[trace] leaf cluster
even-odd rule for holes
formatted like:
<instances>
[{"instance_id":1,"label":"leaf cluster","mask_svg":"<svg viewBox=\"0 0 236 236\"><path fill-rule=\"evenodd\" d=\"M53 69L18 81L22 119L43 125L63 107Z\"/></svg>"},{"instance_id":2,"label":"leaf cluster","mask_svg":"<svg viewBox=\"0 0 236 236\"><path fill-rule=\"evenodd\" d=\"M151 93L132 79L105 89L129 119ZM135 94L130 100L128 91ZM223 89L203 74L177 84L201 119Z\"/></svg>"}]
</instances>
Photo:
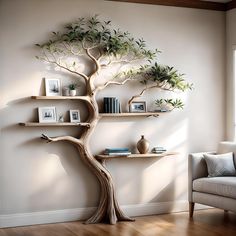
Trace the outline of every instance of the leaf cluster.
<instances>
[{"instance_id":1,"label":"leaf cluster","mask_svg":"<svg viewBox=\"0 0 236 236\"><path fill-rule=\"evenodd\" d=\"M151 82L156 84L161 88L166 88L170 90L177 90L184 91L188 89L192 89L193 85L189 83L187 83L183 77L185 75L180 73L173 67L162 65L158 65L160 64L156 63L152 66L142 66L140 69L140 74L143 74L144 80L143 78L140 82L145 85L146 85Z\"/></svg>"},{"instance_id":2,"label":"leaf cluster","mask_svg":"<svg viewBox=\"0 0 236 236\"><path fill-rule=\"evenodd\" d=\"M183 109L184 105L182 101L179 99L159 99L155 100L155 105L158 105L156 106L160 108L164 107L171 106L171 110L176 109Z\"/></svg>"},{"instance_id":3,"label":"leaf cluster","mask_svg":"<svg viewBox=\"0 0 236 236\"><path fill-rule=\"evenodd\" d=\"M124 56L128 54L132 54L132 57L146 59L150 61L154 59L159 51L157 50L152 51L147 49L145 41L142 39L135 40L134 38L130 36L129 32L123 32L118 29L112 29L111 25L111 21L103 21L99 20L97 15L87 18L80 18L75 22L69 24L65 26L65 33L53 32L53 38L47 42L43 44L35 44L38 46L52 51L52 46L58 43L65 42L71 44L82 44L86 48L98 48L102 55L115 56ZM53 52L62 52L58 47L54 47Z\"/></svg>"}]
</instances>

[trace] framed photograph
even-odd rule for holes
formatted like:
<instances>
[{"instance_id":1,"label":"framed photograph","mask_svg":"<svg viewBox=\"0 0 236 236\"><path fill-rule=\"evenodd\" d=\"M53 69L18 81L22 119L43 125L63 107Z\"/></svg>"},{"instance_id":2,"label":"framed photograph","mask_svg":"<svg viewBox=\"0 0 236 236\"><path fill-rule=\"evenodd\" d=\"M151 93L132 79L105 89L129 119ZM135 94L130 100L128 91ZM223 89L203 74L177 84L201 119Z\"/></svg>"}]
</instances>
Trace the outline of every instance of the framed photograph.
<instances>
[{"instance_id":1,"label":"framed photograph","mask_svg":"<svg viewBox=\"0 0 236 236\"><path fill-rule=\"evenodd\" d=\"M46 96L61 96L62 94L60 80L58 79L49 79L45 78L45 84Z\"/></svg>"},{"instance_id":2,"label":"framed photograph","mask_svg":"<svg viewBox=\"0 0 236 236\"><path fill-rule=\"evenodd\" d=\"M129 111L135 113L141 112L139 113L145 112L147 111L146 106L146 102L144 101L138 101L136 102L137 101L133 102L130 104Z\"/></svg>"},{"instance_id":3,"label":"framed photograph","mask_svg":"<svg viewBox=\"0 0 236 236\"><path fill-rule=\"evenodd\" d=\"M56 109L55 107L39 107L38 109L39 123L50 123L57 122Z\"/></svg>"},{"instance_id":4,"label":"framed photograph","mask_svg":"<svg viewBox=\"0 0 236 236\"><path fill-rule=\"evenodd\" d=\"M80 114L79 110L72 110L68 111L70 112L70 122L76 122L74 123L80 122Z\"/></svg>"}]
</instances>

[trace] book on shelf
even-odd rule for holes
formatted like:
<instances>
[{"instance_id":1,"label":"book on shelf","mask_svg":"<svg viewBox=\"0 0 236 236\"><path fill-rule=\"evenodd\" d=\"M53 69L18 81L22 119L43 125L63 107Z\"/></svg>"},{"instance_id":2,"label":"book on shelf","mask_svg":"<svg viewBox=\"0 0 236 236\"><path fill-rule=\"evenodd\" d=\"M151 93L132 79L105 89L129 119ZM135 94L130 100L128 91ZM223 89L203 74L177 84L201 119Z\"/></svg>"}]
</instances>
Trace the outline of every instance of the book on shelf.
<instances>
[{"instance_id":1,"label":"book on shelf","mask_svg":"<svg viewBox=\"0 0 236 236\"><path fill-rule=\"evenodd\" d=\"M129 148L107 148L106 147L105 152L125 152L129 151Z\"/></svg>"},{"instance_id":2,"label":"book on shelf","mask_svg":"<svg viewBox=\"0 0 236 236\"><path fill-rule=\"evenodd\" d=\"M104 97L103 110L104 113L121 113L121 108L120 103L118 98L114 97Z\"/></svg>"},{"instance_id":3,"label":"book on shelf","mask_svg":"<svg viewBox=\"0 0 236 236\"><path fill-rule=\"evenodd\" d=\"M128 149L130 148L106 148L104 152L105 155L114 156L126 156L131 154L130 150Z\"/></svg>"},{"instance_id":4,"label":"book on shelf","mask_svg":"<svg viewBox=\"0 0 236 236\"><path fill-rule=\"evenodd\" d=\"M160 154L167 151L164 147L155 147L152 149L152 153Z\"/></svg>"},{"instance_id":5,"label":"book on shelf","mask_svg":"<svg viewBox=\"0 0 236 236\"><path fill-rule=\"evenodd\" d=\"M112 153L114 152L110 152L108 153L104 153L105 155L112 156L126 156L131 155L131 152L116 152Z\"/></svg>"}]
</instances>

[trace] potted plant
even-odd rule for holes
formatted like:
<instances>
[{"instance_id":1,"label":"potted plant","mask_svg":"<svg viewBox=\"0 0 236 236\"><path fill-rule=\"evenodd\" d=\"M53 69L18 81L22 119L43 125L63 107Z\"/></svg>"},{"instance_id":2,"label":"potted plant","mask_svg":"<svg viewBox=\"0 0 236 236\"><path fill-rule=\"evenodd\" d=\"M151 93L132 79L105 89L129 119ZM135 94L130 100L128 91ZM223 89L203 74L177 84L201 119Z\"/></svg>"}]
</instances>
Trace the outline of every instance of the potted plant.
<instances>
[{"instance_id":1,"label":"potted plant","mask_svg":"<svg viewBox=\"0 0 236 236\"><path fill-rule=\"evenodd\" d=\"M79 86L75 83L72 83L68 85L69 91L69 95L72 96L76 96L76 91L77 93L76 88Z\"/></svg>"}]
</instances>

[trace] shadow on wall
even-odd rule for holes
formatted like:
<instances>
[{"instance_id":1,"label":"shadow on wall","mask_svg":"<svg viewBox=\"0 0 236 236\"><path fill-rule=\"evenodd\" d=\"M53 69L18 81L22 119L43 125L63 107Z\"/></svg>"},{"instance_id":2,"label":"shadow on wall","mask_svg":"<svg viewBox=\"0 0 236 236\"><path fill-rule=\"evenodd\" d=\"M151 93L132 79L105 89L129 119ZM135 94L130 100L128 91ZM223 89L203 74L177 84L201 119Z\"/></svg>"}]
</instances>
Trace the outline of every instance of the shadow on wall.
<instances>
[{"instance_id":1,"label":"shadow on wall","mask_svg":"<svg viewBox=\"0 0 236 236\"><path fill-rule=\"evenodd\" d=\"M31 99L27 98L22 98L9 103L7 107L0 112L6 117L11 114L15 107L22 108L23 112L18 116L10 117L5 123L2 130L3 134L7 136L6 139L9 140L15 135L24 133L24 135L19 135L13 148L16 149L19 155L17 158L20 163L21 157L28 160L30 164L35 163L34 168L34 174L29 170L27 166L24 167L29 176L30 182L30 196L27 205L29 211L56 209L60 208L60 202L63 202L63 206L72 207L70 203L73 202L73 207L78 207L78 202L76 198L84 199L83 207L91 206L86 200L93 195L92 206L97 206L99 195L99 183L82 162L78 156L76 149L65 143L54 143L47 145L39 139L39 133L51 133L56 136L70 133L74 136L79 136L80 132L71 128L63 128L63 130L57 130L57 128L24 128L15 124L21 120L25 120L25 112L34 111L29 120L36 120L36 108L29 108ZM127 204L144 202L173 201L176 197L176 180L181 174L178 167L182 164L178 159L183 162L187 162L186 158L181 154L177 157L167 157L159 159L152 158L144 160L143 159L135 160L115 160L107 165L110 170L117 185L118 199ZM149 138L159 140L168 143L168 150L173 151L185 151L187 139L186 128L188 121L182 119L183 115L178 112L170 114L162 114L166 117L161 118L161 125L159 119L154 118L152 127L145 132L150 132ZM129 198L128 203L124 201L126 194L130 194L130 189L134 190L135 194ZM127 173L124 175L119 175L121 173L113 170L118 169L120 167ZM172 119L176 120L174 125L169 126L168 124ZM156 123L161 131L158 133L155 128ZM118 135L125 135L126 129ZM173 144L168 141L170 136ZM35 208L36 203L41 203ZM74 196L69 195L72 191ZM56 204L54 199L57 199ZM133 167L135 162L135 169Z\"/></svg>"},{"instance_id":2,"label":"shadow on wall","mask_svg":"<svg viewBox=\"0 0 236 236\"><path fill-rule=\"evenodd\" d=\"M187 200L187 163L188 129L188 120L187 118L183 120L181 112L176 112L174 116L175 122L173 126L168 126L168 124L172 118L167 119L166 123L162 120L163 124L161 125L164 132L161 133L165 137L161 137L160 133L156 131L153 127L150 131L149 137L160 140L162 144L166 143L169 151L176 151L180 154L173 156L168 156L161 158L151 158L131 160L132 159L120 159L107 162L108 169L110 169L117 187L118 198L121 204L129 204L153 202L164 202L168 201L173 202L173 208L174 206L174 201L179 200ZM122 169L122 175L116 170L119 170ZM162 114L167 116L171 116L171 114ZM132 189L132 195L130 195L130 189ZM158 119L153 121L159 123ZM169 128L164 129L165 125ZM119 135L121 138L124 133ZM124 196L130 196L128 198Z\"/></svg>"},{"instance_id":3,"label":"shadow on wall","mask_svg":"<svg viewBox=\"0 0 236 236\"><path fill-rule=\"evenodd\" d=\"M9 186L5 190L3 186L3 196L11 195L18 199L14 204L16 204L16 211L24 210L29 212L56 209L60 209L63 201L63 208L72 208L94 206L98 205L99 187L96 179L79 158L77 150L71 144L62 142L48 144L40 138L41 133L49 134L52 136L66 135L70 134L75 137L80 136L82 131L80 128L76 129L73 127L66 127L62 129L55 127L23 127L16 124L20 121L28 120L33 121L37 121L37 108L29 108L30 105L34 104L31 99L27 98L18 99L13 101L0 111L1 117L5 118L1 124L1 136L3 148L1 158L1 168L7 173L5 176L8 180ZM22 186L21 192L17 192L17 190L11 182ZM23 111L18 114L15 110ZM12 200L9 197L7 202ZM30 113L30 118L27 117Z\"/></svg>"}]
</instances>

